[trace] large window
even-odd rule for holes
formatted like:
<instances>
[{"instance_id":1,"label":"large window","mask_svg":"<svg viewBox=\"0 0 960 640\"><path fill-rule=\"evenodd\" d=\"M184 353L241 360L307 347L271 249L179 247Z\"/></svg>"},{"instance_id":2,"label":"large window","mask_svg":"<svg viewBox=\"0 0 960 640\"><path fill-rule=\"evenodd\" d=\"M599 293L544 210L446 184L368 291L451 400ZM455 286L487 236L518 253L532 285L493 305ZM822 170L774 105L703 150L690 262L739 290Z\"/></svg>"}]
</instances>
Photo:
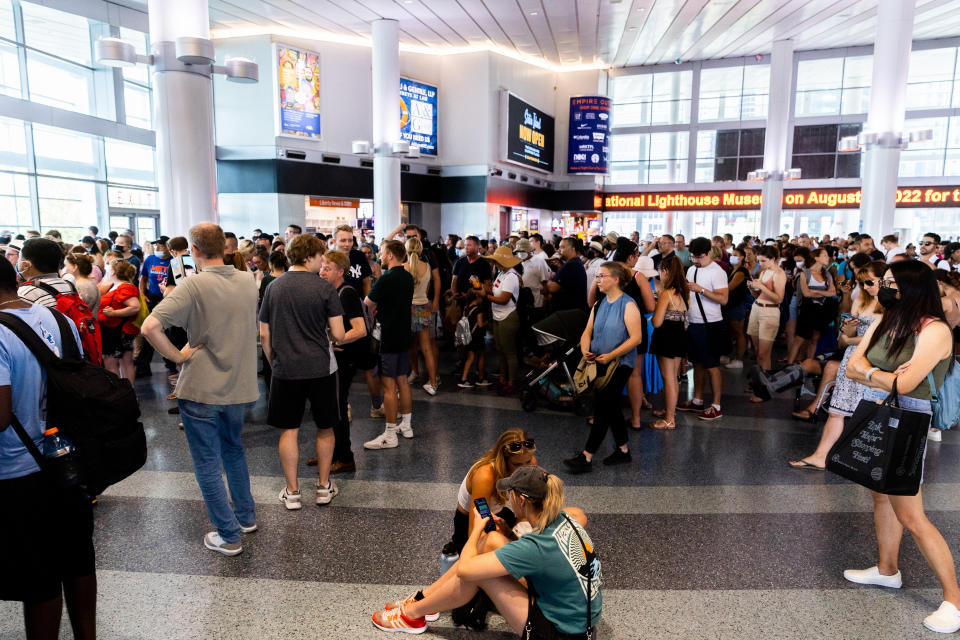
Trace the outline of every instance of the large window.
<instances>
[{"instance_id":1,"label":"large window","mask_svg":"<svg viewBox=\"0 0 960 640\"><path fill-rule=\"evenodd\" d=\"M718 68L706 68L701 71L698 116L699 122L763 119L767 117L770 65L750 65Z\"/></svg>"},{"instance_id":2,"label":"large window","mask_svg":"<svg viewBox=\"0 0 960 640\"><path fill-rule=\"evenodd\" d=\"M838 124L795 126L794 130L792 164L790 168L801 168L803 179L844 178L855 178L860 176L861 156L860 152L848 153L841 153L837 151L839 140L844 137L855 136L862 130L862 124Z\"/></svg>"},{"instance_id":3,"label":"large window","mask_svg":"<svg viewBox=\"0 0 960 640\"><path fill-rule=\"evenodd\" d=\"M610 180L611 184L652 184L685 182L687 178L688 131L641 134L622 134L610 136L611 148L611 169Z\"/></svg>"},{"instance_id":4,"label":"large window","mask_svg":"<svg viewBox=\"0 0 960 640\"><path fill-rule=\"evenodd\" d=\"M26 175L0 172L0 227L15 233L23 233L32 226L32 222L29 188L29 180Z\"/></svg>"},{"instance_id":5,"label":"large window","mask_svg":"<svg viewBox=\"0 0 960 640\"><path fill-rule=\"evenodd\" d=\"M612 79L613 117L613 126L618 127L659 125L688 123L690 119L692 84L692 70L615 77Z\"/></svg>"},{"instance_id":6,"label":"large window","mask_svg":"<svg viewBox=\"0 0 960 640\"><path fill-rule=\"evenodd\" d=\"M765 136L765 128L737 130L702 130L698 132L697 143L696 182L747 180L747 173L762 168Z\"/></svg>"},{"instance_id":7,"label":"large window","mask_svg":"<svg viewBox=\"0 0 960 640\"><path fill-rule=\"evenodd\" d=\"M802 60L798 63L795 111L797 117L821 115L859 114L868 112L873 61L871 55L809 60Z\"/></svg>"},{"instance_id":8,"label":"large window","mask_svg":"<svg viewBox=\"0 0 960 640\"><path fill-rule=\"evenodd\" d=\"M908 85L906 96L906 109L926 109L949 108L954 88L957 52L956 48L911 51L910 57Z\"/></svg>"},{"instance_id":9,"label":"large window","mask_svg":"<svg viewBox=\"0 0 960 640\"><path fill-rule=\"evenodd\" d=\"M152 102L150 72L149 68L144 65L123 68L124 86L124 99L126 114L126 124L148 129L153 129L151 104ZM149 44L147 35L133 30L122 28L119 36L124 40L133 44L138 54L145 55L149 54Z\"/></svg>"}]
</instances>

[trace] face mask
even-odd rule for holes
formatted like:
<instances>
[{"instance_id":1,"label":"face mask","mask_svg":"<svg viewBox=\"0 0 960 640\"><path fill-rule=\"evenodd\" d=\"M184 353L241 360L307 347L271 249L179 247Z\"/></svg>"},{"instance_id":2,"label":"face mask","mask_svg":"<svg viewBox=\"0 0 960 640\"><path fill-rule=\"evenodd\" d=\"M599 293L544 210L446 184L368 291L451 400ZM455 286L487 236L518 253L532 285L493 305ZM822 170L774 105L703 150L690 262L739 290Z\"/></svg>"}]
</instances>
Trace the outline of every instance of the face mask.
<instances>
[{"instance_id":1,"label":"face mask","mask_svg":"<svg viewBox=\"0 0 960 640\"><path fill-rule=\"evenodd\" d=\"M520 259L521 260L526 260L529 256L530 255L526 252L521 251L516 253L516 257Z\"/></svg>"},{"instance_id":2,"label":"face mask","mask_svg":"<svg viewBox=\"0 0 960 640\"><path fill-rule=\"evenodd\" d=\"M165 252L163 251L157 250L159 251L155 251L154 254L155 257L163 259L165 254Z\"/></svg>"},{"instance_id":3,"label":"face mask","mask_svg":"<svg viewBox=\"0 0 960 640\"><path fill-rule=\"evenodd\" d=\"M803 259L797 259L796 261L795 259L795 263L797 267L798 268L803 268L803 267L805 263Z\"/></svg>"},{"instance_id":4,"label":"face mask","mask_svg":"<svg viewBox=\"0 0 960 640\"><path fill-rule=\"evenodd\" d=\"M731 256L729 260L730 264L734 266L738 265L740 262L740 258L737 256Z\"/></svg>"},{"instance_id":5,"label":"face mask","mask_svg":"<svg viewBox=\"0 0 960 640\"><path fill-rule=\"evenodd\" d=\"M847 252L847 256L850 257L854 257L852 256L856 255L856 251L854 250L848 250Z\"/></svg>"},{"instance_id":6,"label":"face mask","mask_svg":"<svg viewBox=\"0 0 960 640\"><path fill-rule=\"evenodd\" d=\"M458 249L456 249L456 255L459 257L464 257L466 254L466 250L462 248Z\"/></svg>"},{"instance_id":7,"label":"face mask","mask_svg":"<svg viewBox=\"0 0 960 640\"><path fill-rule=\"evenodd\" d=\"M898 291L894 289L886 287L880 287L877 298L879 302L886 310L891 308L900 302L900 298L898 298Z\"/></svg>"},{"instance_id":8,"label":"face mask","mask_svg":"<svg viewBox=\"0 0 960 640\"><path fill-rule=\"evenodd\" d=\"M21 264L22 260L18 258L15 268L17 273L21 278L26 279L26 277L23 273L23 269Z\"/></svg>"}]
</instances>

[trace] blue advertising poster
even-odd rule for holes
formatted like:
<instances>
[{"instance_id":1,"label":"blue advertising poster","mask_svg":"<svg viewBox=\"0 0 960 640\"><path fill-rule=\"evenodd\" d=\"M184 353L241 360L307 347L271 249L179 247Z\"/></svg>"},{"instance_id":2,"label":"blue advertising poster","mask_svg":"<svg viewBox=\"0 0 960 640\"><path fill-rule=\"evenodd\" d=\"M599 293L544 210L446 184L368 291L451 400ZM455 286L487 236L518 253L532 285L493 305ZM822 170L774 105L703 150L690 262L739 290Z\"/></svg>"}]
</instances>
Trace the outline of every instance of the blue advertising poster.
<instances>
[{"instance_id":1,"label":"blue advertising poster","mask_svg":"<svg viewBox=\"0 0 960 640\"><path fill-rule=\"evenodd\" d=\"M418 146L421 154L436 156L438 151L437 146L437 98L438 92L437 87L401 77L400 84L401 110L401 139L407 141L411 146Z\"/></svg>"},{"instance_id":2,"label":"blue advertising poster","mask_svg":"<svg viewBox=\"0 0 960 640\"><path fill-rule=\"evenodd\" d=\"M602 96L571 97L570 107L568 157L568 174L607 174L608 168L609 144L608 140L610 121L610 99Z\"/></svg>"},{"instance_id":3,"label":"blue advertising poster","mask_svg":"<svg viewBox=\"0 0 960 640\"><path fill-rule=\"evenodd\" d=\"M293 135L316 138L320 138L319 54L285 46L277 45L277 56L280 108L280 134Z\"/></svg>"}]
</instances>

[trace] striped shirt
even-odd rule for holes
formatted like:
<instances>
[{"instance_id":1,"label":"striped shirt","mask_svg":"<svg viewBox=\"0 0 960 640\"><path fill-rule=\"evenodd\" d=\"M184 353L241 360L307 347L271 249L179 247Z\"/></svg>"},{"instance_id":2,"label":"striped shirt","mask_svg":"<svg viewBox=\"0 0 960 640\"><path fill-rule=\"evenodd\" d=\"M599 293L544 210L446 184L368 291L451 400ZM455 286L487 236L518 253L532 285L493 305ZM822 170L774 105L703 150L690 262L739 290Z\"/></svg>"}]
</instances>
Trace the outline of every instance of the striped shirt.
<instances>
[{"instance_id":1,"label":"striped shirt","mask_svg":"<svg viewBox=\"0 0 960 640\"><path fill-rule=\"evenodd\" d=\"M47 307L56 308L57 301L55 297L40 287L24 284L18 290L18 295L23 301ZM59 292L63 294L67 294L76 293L75 288L68 282L59 277L57 273L50 273L48 274L42 274L31 279L31 281L42 281L46 284L53 287Z\"/></svg>"}]
</instances>

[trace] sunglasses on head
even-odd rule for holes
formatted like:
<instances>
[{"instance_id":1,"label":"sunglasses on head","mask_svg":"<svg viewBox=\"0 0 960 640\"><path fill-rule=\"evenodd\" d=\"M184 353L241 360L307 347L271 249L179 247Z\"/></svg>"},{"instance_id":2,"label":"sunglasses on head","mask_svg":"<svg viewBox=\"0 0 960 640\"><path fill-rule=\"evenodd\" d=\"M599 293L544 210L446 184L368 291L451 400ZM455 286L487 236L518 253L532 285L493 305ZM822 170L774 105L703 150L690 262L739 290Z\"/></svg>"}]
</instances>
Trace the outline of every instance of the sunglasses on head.
<instances>
[{"instance_id":1,"label":"sunglasses on head","mask_svg":"<svg viewBox=\"0 0 960 640\"><path fill-rule=\"evenodd\" d=\"M511 453L519 453L522 449L531 450L535 450L536 448L535 442L532 438L528 440L511 442L503 446L505 450Z\"/></svg>"}]
</instances>

